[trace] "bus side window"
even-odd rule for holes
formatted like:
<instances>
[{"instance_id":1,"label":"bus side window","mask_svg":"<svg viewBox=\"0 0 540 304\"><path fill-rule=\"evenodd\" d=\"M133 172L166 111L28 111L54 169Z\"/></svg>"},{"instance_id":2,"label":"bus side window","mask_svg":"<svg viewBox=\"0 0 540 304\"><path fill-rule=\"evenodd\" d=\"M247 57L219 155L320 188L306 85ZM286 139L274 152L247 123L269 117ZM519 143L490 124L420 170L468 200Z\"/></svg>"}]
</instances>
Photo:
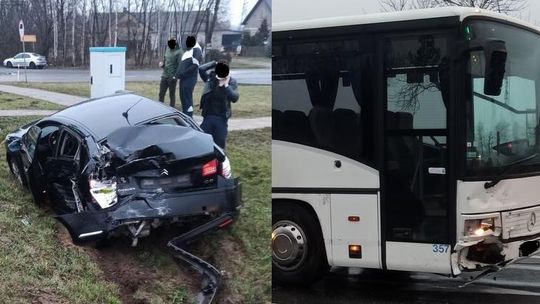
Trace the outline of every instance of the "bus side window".
<instances>
[{"instance_id":1,"label":"bus side window","mask_svg":"<svg viewBox=\"0 0 540 304\"><path fill-rule=\"evenodd\" d=\"M375 167L373 130L375 121L373 93L374 87L373 71L374 45L372 36L358 38L326 40L317 39L299 42L291 41L276 41L273 46L273 87L272 94L273 138L314 147L343 155Z\"/></svg>"}]
</instances>

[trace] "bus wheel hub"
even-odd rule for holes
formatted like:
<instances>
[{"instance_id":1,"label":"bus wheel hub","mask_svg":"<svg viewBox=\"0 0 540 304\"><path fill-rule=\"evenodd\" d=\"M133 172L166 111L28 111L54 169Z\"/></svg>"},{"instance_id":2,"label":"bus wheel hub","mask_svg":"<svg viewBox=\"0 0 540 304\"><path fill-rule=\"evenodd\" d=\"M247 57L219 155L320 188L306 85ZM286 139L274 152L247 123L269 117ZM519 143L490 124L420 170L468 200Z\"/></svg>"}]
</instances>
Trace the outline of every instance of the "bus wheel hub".
<instances>
[{"instance_id":1,"label":"bus wheel hub","mask_svg":"<svg viewBox=\"0 0 540 304\"><path fill-rule=\"evenodd\" d=\"M275 265L283 269L292 270L302 263L305 258L307 251L307 245L305 235L303 231L296 223L287 220L283 220L273 224L272 239L272 249L273 261Z\"/></svg>"}]
</instances>

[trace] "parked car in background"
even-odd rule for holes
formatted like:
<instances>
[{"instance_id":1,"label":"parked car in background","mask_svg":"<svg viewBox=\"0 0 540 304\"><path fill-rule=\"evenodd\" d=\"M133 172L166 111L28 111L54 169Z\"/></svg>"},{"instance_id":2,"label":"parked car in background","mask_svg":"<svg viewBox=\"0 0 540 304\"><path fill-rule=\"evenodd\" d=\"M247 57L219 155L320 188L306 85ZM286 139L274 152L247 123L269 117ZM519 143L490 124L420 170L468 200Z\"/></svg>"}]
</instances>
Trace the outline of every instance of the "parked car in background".
<instances>
[{"instance_id":1,"label":"parked car in background","mask_svg":"<svg viewBox=\"0 0 540 304\"><path fill-rule=\"evenodd\" d=\"M38 68L41 69L48 65L45 56L34 53L25 52L27 53L20 53L13 57L5 59L3 62L3 65L10 68L15 67L22 67L26 66L32 69Z\"/></svg>"},{"instance_id":2,"label":"parked car in background","mask_svg":"<svg viewBox=\"0 0 540 304\"><path fill-rule=\"evenodd\" d=\"M241 203L241 192L238 178L233 178L228 158L225 154L213 141L211 136L204 133L192 119L175 109L143 97L132 94L118 94L102 98L85 101L25 126L7 136L5 141L9 168L20 184L29 190L38 205L48 201L58 218L67 228L75 242L101 239L120 234L128 235L136 246L137 239L148 235L151 229L170 224L183 225L194 225L207 222L225 215L236 216ZM231 224L232 218L223 223L218 223L220 228Z\"/></svg>"}]
</instances>

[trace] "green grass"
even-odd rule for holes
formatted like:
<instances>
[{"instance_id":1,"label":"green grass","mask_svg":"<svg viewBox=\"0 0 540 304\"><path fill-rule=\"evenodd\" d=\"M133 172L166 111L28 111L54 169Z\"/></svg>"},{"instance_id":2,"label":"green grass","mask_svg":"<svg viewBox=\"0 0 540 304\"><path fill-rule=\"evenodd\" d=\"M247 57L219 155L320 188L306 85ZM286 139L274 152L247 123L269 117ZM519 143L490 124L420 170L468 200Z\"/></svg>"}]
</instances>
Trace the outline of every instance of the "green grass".
<instances>
[{"instance_id":1,"label":"green grass","mask_svg":"<svg viewBox=\"0 0 540 304\"><path fill-rule=\"evenodd\" d=\"M58 236L59 224L52 218L52 214L34 206L29 195L22 189L10 175L5 160L5 151L2 145L0 152L0 266L2 273L0 293L7 303L27 303L45 296L55 303L120 303L120 285L104 280L103 268L90 256L97 251L60 242ZM234 173L242 179L244 206L238 220L231 228L207 236L192 246L192 250L215 265L225 273L216 303L226 302L241 303L271 303L271 258L269 237L271 216L270 193L271 166L270 153L270 129L257 130L230 132L227 145L227 150ZM130 248L127 240L117 240L109 251L109 256L121 255L122 259L128 259L135 273L143 272L150 277L130 296L132 300L147 303L191 303L199 284L199 277L178 267L165 246L171 231L161 231L140 240L138 247ZM7 133L26 123L36 119L35 117L0 118L0 137L4 138ZM28 226L22 223L22 219L28 220Z\"/></svg>"},{"instance_id":2,"label":"green grass","mask_svg":"<svg viewBox=\"0 0 540 304\"><path fill-rule=\"evenodd\" d=\"M13 94L8 93L0 92L0 110L28 109L39 110L59 110L63 108L62 106L49 102L31 98Z\"/></svg>"},{"instance_id":3,"label":"green grass","mask_svg":"<svg viewBox=\"0 0 540 304\"><path fill-rule=\"evenodd\" d=\"M238 102L232 105L233 109L233 118L245 118L267 116L271 116L271 86L265 85L239 85L240 98ZM27 87L85 97L90 97L90 88L88 84L84 83L31 83L27 84L19 83L13 83L12 85L23 87ZM157 100L159 91L159 82L126 82L126 89L151 99ZM194 92L195 114L200 115L199 105L202 88L202 83L198 82ZM181 104L177 85L176 92L176 108L181 109ZM168 92L165 98L165 102L169 104Z\"/></svg>"},{"instance_id":4,"label":"green grass","mask_svg":"<svg viewBox=\"0 0 540 304\"><path fill-rule=\"evenodd\" d=\"M233 57L231 61L230 66L232 69L259 68L271 68L271 58L267 57L244 57L241 56L237 57Z\"/></svg>"},{"instance_id":5,"label":"green grass","mask_svg":"<svg viewBox=\"0 0 540 304\"><path fill-rule=\"evenodd\" d=\"M71 246L62 246L56 236L58 227L54 218L47 212L37 207L32 203L30 195L20 187L10 175L5 159L5 149L3 143L0 149L0 266L2 275L0 286L0 293L4 303L29 303L39 299L48 299L52 303L120 303L118 288L114 285L105 281L101 280L101 271L86 252L79 247ZM17 118L1 118L0 123L0 137L4 138L7 133L26 123L36 119L36 117L19 117ZM28 226L22 222L28 221Z\"/></svg>"},{"instance_id":6,"label":"green grass","mask_svg":"<svg viewBox=\"0 0 540 304\"><path fill-rule=\"evenodd\" d=\"M267 129L231 132L227 145L227 152L231 162L234 174L242 178L244 205L238 220L224 238L230 238L237 247L229 248L231 244L225 244L219 241L219 235L212 236L205 244L213 244L217 256L216 263L220 269L230 272L227 287L231 295L241 295L240 302L247 303L261 303L270 302L271 286L271 253L270 249L271 217L271 130Z\"/></svg>"}]
</instances>

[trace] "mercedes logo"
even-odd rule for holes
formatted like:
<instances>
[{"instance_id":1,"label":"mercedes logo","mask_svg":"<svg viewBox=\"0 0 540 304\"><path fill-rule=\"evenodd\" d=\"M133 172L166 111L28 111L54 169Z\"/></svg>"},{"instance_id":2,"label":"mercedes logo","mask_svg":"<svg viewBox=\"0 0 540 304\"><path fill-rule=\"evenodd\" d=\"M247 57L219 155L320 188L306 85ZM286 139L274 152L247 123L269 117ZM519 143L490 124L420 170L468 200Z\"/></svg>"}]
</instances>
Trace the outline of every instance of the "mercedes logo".
<instances>
[{"instance_id":1,"label":"mercedes logo","mask_svg":"<svg viewBox=\"0 0 540 304\"><path fill-rule=\"evenodd\" d=\"M536 223L536 216L535 212L532 212L527 223L527 228L530 233L534 228Z\"/></svg>"},{"instance_id":2,"label":"mercedes logo","mask_svg":"<svg viewBox=\"0 0 540 304\"><path fill-rule=\"evenodd\" d=\"M160 175L163 176L168 176L169 174L168 170L164 169L163 169Z\"/></svg>"}]
</instances>

